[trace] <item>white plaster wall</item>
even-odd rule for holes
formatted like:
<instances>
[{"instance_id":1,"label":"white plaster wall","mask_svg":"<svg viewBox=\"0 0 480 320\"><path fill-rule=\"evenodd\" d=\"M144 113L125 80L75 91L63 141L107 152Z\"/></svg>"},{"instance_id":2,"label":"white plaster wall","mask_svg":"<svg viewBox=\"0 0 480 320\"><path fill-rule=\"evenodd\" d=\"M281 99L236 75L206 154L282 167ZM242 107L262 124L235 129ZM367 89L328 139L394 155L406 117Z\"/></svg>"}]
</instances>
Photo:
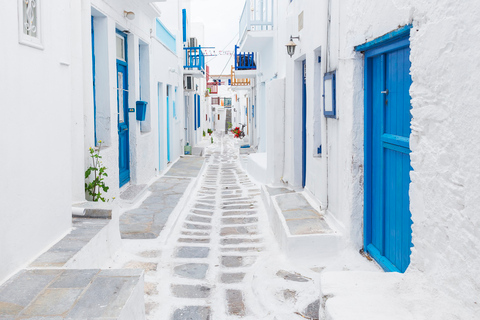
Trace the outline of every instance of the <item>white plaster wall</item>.
<instances>
[{"instance_id":1,"label":"white plaster wall","mask_svg":"<svg viewBox=\"0 0 480 320\"><path fill-rule=\"evenodd\" d=\"M411 89L412 105L411 163L412 167L410 193L413 228L413 245L410 269L421 271L439 288L465 302L468 307L478 307L480 287L480 216L479 212L480 204L480 162L479 158L480 116L480 93L476 88L480 78L480 54L478 50L480 22L478 18L480 9L477 1L424 1L411 2L415 9L408 12L413 16L413 29L411 35L411 71L413 82Z\"/></svg>"},{"instance_id":2,"label":"white plaster wall","mask_svg":"<svg viewBox=\"0 0 480 320\"><path fill-rule=\"evenodd\" d=\"M43 50L19 44L18 39L17 1L6 1L3 6L4 15L0 21L0 25L3 31L3 50L0 50L0 59L3 63L0 78L1 113L0 122L0 147L2 154L0 161L0 283L32 260L69 231L71 224L72 173L71 146L71 95L72 64L77 62L72 56L68 42L64 42L65 36L63 28L72 31L65 23L78 7L73 3L71 8L68 2L56 0L42 2L42 14Z\"/></svg>"},{"instance_id":3,"label":"white plaster wall","mask_svg":"<svg viewBox=\"0 0 480 320\"><path fill-rule=\"evenodd\" d=\"M108 169L109 177L106 181L110 189L106 197L118 196L118 148L116 82L115 29L126 30L130 31L127 38L128 48L129 96L129 108L136 108L136 101L141 99L148 102L145 122L136 121L136 113L129 113L130 173L130 184L143 184L148 182L159 169L158 150L158 113L157 86L155 76L156 61L164 59L169 55L175 56L174 62L163 68L168 71L171 67L177 75L172 83L178 87L178 62L176 56L167 49L163 51L154 50L155 19L158 14L148 3L140 4L127 1L111 1L93 0L92 5L92 11L95 16L96 58L97 140L103 140L106 148L102 151L104 163ZM93 145L93 106L89 100L90 92L86 90L85 102L85 134L87 148ZM135 12L135 20L127 20L123 15L124 10ZM172 157L178 154L179 146L172 144ZM178 15L177 7L169 8L170 14ZM85 55L85 64L91 63L91 56ZM85 78L91 83L91 73L85 72ZM142 92L140 92L140 77L142 77ZM141 54L142 66L138 63ZM142 51L138 48L142 44Z\"/></svg>"},{"instance_id":4,"label":"white plaster wall","mask_svg":"<svg viewBox=\"0 0 480 320\"><path fill-rule=\"evenodd\" d=\"M166 86L170 85L172 89L171 100L175 99L176 111L177 120L173 118L172 102L170 105L170 124L171 128L170 135L170 159L173 163L183 152L184 138L184 105L183 82L180 65L181 61L179 57L169 50L157 39L152 38L152 81L151 85L152 99L152 137L154 142L155 166L158 172L164 171L167 166L167 123L166 118L167 114L166 105ZM157 92L158 83L162 84L161 88L160 101ZM160 140L160 151L158 146L159 138ZM175 87L178 89L175 95ZM160 111L160 122L158 121L159 116ZM178 40L180 35L176 35Z\"/></svg>"}]
</instances>

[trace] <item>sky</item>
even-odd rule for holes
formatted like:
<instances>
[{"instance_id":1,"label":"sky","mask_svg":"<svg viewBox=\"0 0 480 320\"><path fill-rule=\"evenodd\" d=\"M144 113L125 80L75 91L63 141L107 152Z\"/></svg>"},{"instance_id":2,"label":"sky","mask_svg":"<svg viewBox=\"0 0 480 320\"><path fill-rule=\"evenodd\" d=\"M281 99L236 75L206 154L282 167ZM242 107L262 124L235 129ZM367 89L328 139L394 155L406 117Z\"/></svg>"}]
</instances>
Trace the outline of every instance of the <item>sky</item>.
<instances>
[{"instance_id":1,"label":"sky","mask_svg":"<svg viewBox=\"0 0 480 320\"><path fill-rule=\"evenodd\" d=\"M215 47L217 51L224 50L234 51L234 47L238 40L239 20L246 0L191 0L191 23L200 22L204 24L205 37L204 41L201 45L204 47ZM235 61L229 56L218 56L214 57L207 57L206 61L210 68L210 74L220 74L223 69L223 74L230 74L230 66Z\"/></svg>"}]
</instances>

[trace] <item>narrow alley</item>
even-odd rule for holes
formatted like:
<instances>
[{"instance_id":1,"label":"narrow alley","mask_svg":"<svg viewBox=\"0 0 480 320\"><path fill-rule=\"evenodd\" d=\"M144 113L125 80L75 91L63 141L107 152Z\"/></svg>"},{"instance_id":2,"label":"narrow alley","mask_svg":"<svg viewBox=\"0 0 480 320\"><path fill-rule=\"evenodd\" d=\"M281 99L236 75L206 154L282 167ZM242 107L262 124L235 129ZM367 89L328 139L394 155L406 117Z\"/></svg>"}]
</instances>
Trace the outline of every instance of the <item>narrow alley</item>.
<instances>
[{"instance_id":1,"label":"narrow alley","mask_svg":"<svg viewBox=\"0 0 480 320\"><path fill-rule=\"evenodd\" d=\"M145 268L146 311L147 319L199 320L216 319L318 319L320 294L318 281L319 273L292 263L280 252L272 234L258 184L252 181L241 167L238 150L232 137L218 134L214 138L216 142L205 149L205 165L195 180L193 189L188 190L178 205L181 209L173 212L169 226L156 240L126 240L125 248L118 254L110 268ZM152 194L144 201L150 203L150 210L157 210L156 205L148 199L159 199L163 190L153 189ZM174 178L173 174L166 172L170 179Z\"/></svg>"},{"instance_id":2,"label":"narrow alley","mask_svg":"<svg viewBox=\"0 0 480 320\"><path fill-rule=\"evenodd\" d=\"M12 0L2 1L0 71L0 320L431 320L480 320L480 91L480 0Z\"/></svg>"}]
</instances>

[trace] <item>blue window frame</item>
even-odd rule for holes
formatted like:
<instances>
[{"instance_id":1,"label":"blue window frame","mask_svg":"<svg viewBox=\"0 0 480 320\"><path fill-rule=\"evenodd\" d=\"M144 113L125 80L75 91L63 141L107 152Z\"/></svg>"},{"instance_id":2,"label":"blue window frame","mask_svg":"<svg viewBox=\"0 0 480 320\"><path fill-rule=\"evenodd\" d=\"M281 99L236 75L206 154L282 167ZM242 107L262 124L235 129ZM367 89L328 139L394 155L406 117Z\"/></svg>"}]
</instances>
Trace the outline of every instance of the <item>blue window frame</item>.
<instances>
[{"instance_id":1,"label":"blue window frame","mask_svg":"<svg viewBox=\"0 0 480 320\"><path fill-rule=\"evenodd\" d=\"M336 118L336 71L326 73L324 76L323 91L324 116L328 118Z\"/></svg>"}]
</instances>

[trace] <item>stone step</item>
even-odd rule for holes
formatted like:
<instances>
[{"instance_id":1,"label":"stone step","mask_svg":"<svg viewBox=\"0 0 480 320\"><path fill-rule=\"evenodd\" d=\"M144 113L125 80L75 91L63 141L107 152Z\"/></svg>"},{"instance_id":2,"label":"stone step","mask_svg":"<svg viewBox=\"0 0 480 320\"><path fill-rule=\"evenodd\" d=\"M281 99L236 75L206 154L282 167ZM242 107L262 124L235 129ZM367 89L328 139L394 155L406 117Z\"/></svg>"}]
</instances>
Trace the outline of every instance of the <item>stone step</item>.
<instances>
[{"instance_id":1,"label":"stone step","mask_svg":"<svg viewBox=\"0 0 480 320\"><path fill-rule=\"evenodd\" d=\"M312 206L302 193L286 188L273 188L266 186L262 186L262 195L266 207L273 232L282 250L292 259L296 261L303 261L311 265L322 262L338 253L343 240L341 234L332 228L321 213Z\"/></svg>"},{"instance_id":2,"label":"stone step","mask_svg":"<svg viewBox=\"0 0 480 320\"><path fill-rule=\"evenodd\" d=\"M29 265L30 268L98 268L114 254L121 245L118 230L118 219L79 218L75 217L72 220L72 231Z\"/></svg>"},{"instance_id":3,"label":"stone step","mask_svg":"<svg viewBox=\"0 0 480 320\"><path fill-rule=\"evenodd\" d=\"M110 270L90 269L35 269L33 270L23 270L16 274L0 287L0 319L93 319L102 320L113 319L132 320L145 318L144 296L143 291L144 287L143 270L127 269Z\"/></svg>"}]
</instances>

